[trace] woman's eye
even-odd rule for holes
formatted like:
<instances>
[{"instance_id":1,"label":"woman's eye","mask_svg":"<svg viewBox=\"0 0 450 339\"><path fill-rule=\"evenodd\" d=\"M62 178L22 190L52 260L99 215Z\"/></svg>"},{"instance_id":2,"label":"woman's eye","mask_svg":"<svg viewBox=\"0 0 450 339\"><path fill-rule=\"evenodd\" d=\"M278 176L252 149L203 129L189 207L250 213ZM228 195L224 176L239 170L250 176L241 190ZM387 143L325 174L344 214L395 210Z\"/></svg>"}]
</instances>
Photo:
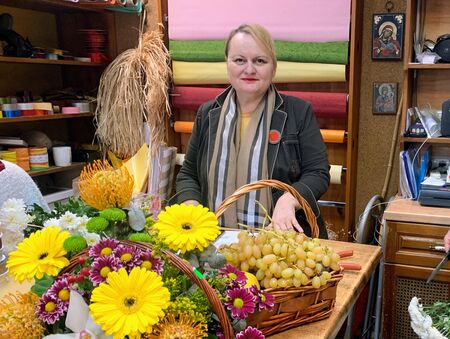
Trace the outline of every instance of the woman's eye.
<instances>
[{"instance_id":1,"label":"woman's eye","mask_svg":"<svg viewBox=\"0 0 450 339\"><path fill-rule=\"evenodd\" d=\"M237 58L233 61L238 65L243 65L245 62L246 61L242 58Z\"/></svg>"},{"instance_id":2,"label":"woman's eye","mask_svg":"<svg viewBox=\"0 0 450 339\"><path fill-rule=\"evenodd\" d=\"M258 65L262 65L267 64L267 60L262 58L258 58L256 61L257 66Z\"/></svg>"}]
</instances>

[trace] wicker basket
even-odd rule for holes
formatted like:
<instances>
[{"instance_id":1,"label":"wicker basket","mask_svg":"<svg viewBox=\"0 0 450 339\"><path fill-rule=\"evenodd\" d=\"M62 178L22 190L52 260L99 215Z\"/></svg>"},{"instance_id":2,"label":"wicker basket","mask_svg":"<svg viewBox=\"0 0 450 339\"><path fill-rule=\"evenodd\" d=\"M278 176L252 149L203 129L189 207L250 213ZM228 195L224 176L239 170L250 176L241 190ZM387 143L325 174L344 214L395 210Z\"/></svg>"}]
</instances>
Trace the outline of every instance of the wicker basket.
<instances>
[{"instance_id":1,"label":"wicker basket","mask_svg":"<svg viewBox=\"0 0 450 339\"><path fill-rule=\"evenodd\" d=\"M209 302L212 309L217 316L221 324L225 339L234 339L234 332L227 314L221 302L217 293L209 284L206 279L201 279L195 274L192 266L187 262L168 250L164 250L163 252L170 262L192 280L198 287L202 289ZM78 257L89 255L85 249L70 259L70 264L60 271L60 274L69 273L78 265ZM135 242L126 240L121 240L120 243L134 246L140 249L145 250L151 249L150 245L146 243Z\"/></svg>"},{"instance_id":2,"label":"wicker basket","mask_svg":"<svg viewBox=\"0 0 450 339\"><path fill-rule=\"evenodd\" d=\"M270 335L295 327L329 317L335 304L337 285L343 276L341 272L332 272L332 278L323 286L319 288L313 288L311 284L297 288L295 287L286 288L266 289L265 291L271 294L275 297L275 303L272 312L261 311L250 314L247 320L247 324L255 327L262 331L264 335ZM228 206L247 193L253 190L270 187L280 189L291 193L298 201L301 207L304 211L311 228L312 237L317 237L319 233L317 222L315 216L308 203L293 187L277 180L267 179L269 180L262 180L242 186L222 202L216 212L216 216L220 217L224 212Z\"/></svg>"}]
</instances>

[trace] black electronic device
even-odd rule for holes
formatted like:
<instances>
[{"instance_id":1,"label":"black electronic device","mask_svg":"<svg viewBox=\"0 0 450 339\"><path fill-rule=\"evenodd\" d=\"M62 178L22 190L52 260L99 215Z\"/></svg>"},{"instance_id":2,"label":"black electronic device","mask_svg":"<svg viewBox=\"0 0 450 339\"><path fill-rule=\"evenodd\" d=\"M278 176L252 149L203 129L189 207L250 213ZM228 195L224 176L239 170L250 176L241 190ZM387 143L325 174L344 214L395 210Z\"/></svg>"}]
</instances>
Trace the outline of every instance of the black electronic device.
<instances>
[{"instance_id":1,"label":"black electronic device","mask_svg":"<svg viewBox=\"0 0 450 339\"><path fill-rule=\"evenodd\" d=\"M442 107L441 126L441 132L442 136L446 137L450 137L450 99L449 99L445 101L444 100Z\"/></svg>"},{"instance_id":2,"label":"black electronic device","mask_svg":"<svg viewBox=\"0 0 450 339\"><path fill-rule=\"evenodd\" d=\"M439 36L434 47L433 51L441 57L440 61L445 62L450 62L450 34L445 34L440 36Z\"/></svg>"},{"instance_id":3,"label":"black electronic device","mask_svg":"<svg viewBox=\"0 0 450 339\"><path fill-rule=\"evenodd\" d=\"M429 189L422 187L419 193L418 202L419 200L420 205L428 206L445 207L450 207L450 188L446 187L441 187L437 188Z\"/></svg>"}]
</instances>

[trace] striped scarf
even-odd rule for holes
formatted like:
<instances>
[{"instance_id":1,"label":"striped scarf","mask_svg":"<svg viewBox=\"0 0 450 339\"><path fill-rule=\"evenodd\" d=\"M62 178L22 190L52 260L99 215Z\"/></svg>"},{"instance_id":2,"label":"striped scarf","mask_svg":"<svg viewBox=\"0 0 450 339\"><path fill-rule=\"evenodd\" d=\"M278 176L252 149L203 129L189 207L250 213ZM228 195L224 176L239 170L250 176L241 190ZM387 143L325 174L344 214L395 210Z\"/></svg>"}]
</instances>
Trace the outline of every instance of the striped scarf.
<instances>
[{"instance_id":1,"label":"striped scarf","mask_svg":"<svg viewBox=\"0 0 450 339\"><path fill-rule=\"evenodd\" d=\"M209 206L211 210L216 210L224 199L229 196L238 188L245 184L268 178L267 146L271 119L275 101L275 92L272 85L264 98L253 113L248 126L242 140L240 140L240 117L239 110L236 104L236 97L234 89L229 92L222 107L216 136L213 144L214 148L208 175ZM252 191L237 201L237 203L229 206L219 221L221 226L236 227L240 223L250 226L261 227L266 215L256 202L257 201L270 211L272 205L270 188Z\"/></svg>"}]
</instances>

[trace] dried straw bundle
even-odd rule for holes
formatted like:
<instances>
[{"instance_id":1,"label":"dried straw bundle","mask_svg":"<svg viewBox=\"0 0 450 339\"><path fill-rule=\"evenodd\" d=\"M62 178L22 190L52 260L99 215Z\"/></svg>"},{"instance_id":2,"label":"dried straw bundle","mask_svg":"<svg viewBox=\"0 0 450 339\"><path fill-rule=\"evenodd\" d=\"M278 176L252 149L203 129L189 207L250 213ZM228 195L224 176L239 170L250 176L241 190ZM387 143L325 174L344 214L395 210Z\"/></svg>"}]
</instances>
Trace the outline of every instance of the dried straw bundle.
<instances>
[{"instance_id":1,"label":"dried straw bundle","mask_svg":"<svg viewBox=\"0 0 450 339\"><path fill-rule=\"evenodd\" d=\"M136 153L144 142L143 128L143 121L147 122L150 130L152 155L154 154L158 146L164 141L166 116L170 114L170 109L168 95L168 87L171 74L169 63L169 54L164 44L160 33L156 31L150 31L141 35L137 48L128 50L119 55L107 68L102 75L99 86L95 116L97 127L97 135L103 148L109 149L121 157L129 157Z\"/></svg>"}]
</instances>

